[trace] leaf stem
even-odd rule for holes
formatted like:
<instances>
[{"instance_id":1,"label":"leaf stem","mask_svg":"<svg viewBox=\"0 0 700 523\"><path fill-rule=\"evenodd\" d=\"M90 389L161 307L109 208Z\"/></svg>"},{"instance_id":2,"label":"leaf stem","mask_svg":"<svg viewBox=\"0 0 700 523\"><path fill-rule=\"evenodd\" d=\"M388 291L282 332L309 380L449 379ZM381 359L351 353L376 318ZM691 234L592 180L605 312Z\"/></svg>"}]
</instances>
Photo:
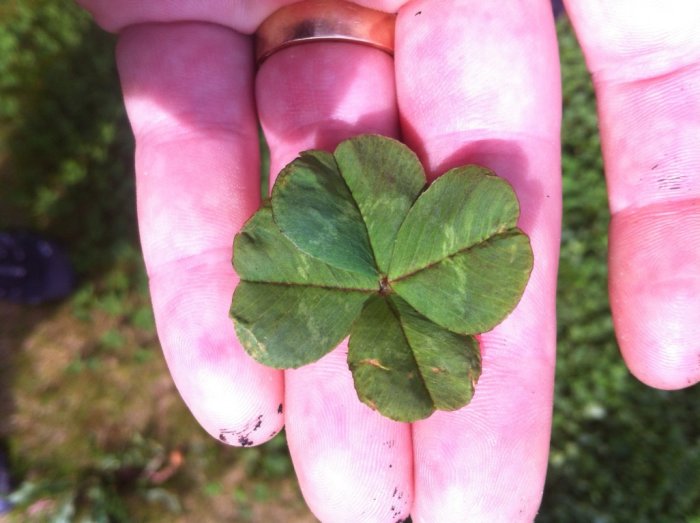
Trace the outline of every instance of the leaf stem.
<instances>
[{"instance_id":1,"label":"leaf stem","mask_svg":"<svg viewBox=\"0 0 700 523\"><path fill-rule=\"evenodd\" d=\"M394 292L390 286L388 277L382 274L379 283L379 295L384 296L388 296Z\"/></svg>"}]
</instances>

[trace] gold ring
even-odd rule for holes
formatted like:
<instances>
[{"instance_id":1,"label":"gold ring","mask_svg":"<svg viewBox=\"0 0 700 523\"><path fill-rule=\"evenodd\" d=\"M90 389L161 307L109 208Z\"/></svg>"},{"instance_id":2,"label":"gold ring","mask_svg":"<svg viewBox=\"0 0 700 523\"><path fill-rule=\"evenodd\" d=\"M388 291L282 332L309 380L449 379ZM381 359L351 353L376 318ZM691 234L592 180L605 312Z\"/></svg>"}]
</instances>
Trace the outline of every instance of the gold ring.
<instances>
[{"instance_id":1,"label":"gold ring","mask_svg":"<svg viewBox=\"0 0 700 523\"><path fill-rule=\"evenodd\" d=\"M393 56L394 46L394 30L396 15L375 10L340 0L305 0L281 8L268 17L260 26L256 33L256 58L258 67L269 57L280 49L304 43L326 41L356 43L373 47L386 52Z\"/></svg>"}]
</instances>

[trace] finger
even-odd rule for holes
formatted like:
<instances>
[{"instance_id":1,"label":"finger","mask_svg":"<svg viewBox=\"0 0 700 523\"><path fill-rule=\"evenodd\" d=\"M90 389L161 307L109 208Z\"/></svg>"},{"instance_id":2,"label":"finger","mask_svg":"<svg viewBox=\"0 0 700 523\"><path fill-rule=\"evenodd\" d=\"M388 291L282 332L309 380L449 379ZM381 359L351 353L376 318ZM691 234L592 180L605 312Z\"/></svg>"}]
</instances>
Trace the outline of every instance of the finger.
<instances>
[{"instance_id":1,"label":"finger","mask_svg":"<svg viewBox=\"0 0 700 523\"><path fill-rule=\"evenodd\" d=\"M412 495L410 427L382 417L358 401L347 364L347 346L346 342L316 363L285 373L286 418L288 443L304 497L314 514L323 522L387 521L391 523L408 516ZM258 74L256 88L260 119L271 149L271 172L276 173L301 151L313 148L332 149L339 141L366 131L392 136L397 134L397 124L392 59L379 50L347 43L325 43L292 47L274 54L263 65Z\"/></svg>"},{"instance_id":2,"label":"finger","mask_svg":"<svg viewBox=\"0 0 700 523\"><path fill-rule=\"evenodd\" d=\"M223 25L245 34L251 34L264 19L277 9L299 0L179 0L175 3L171 0L121 0L117 2L110 0L76 0L79 4L91 13L98 24L108 31L118 32L129 26L146 23L168 23L185 22L194 20Z\"/></svg>"},{"instance_id":3,"label":"finger","mask_svg":"<svg viewBox=\"0 0 700 523\"><path fill-rule=\"evenodd\" d=\"M108 31L118 32L131 25L147 23L164 23L185 22L195 20L223 25L245 34L253 33L263 20L279 8L297 2L298 0L181 0L175 2L168 0L121 0L117 3L113 0L76 0L79 4L91 13L98 24ZM358 0L353 3L394 13L407 0Z\"/></svg>"},{"instance_id":4,"label":"finger","mask_svg":"<svg viewBox=\"0 0 700 523\"><path fill-rule=\"evenodd\" d=\"M512 183L521 202L522 212L519 224L530 237L534 253L534 269L523 298L513 313L500 326L480 337L484 370L471 403L455 413L439 413L414 425L415 489L414 522L532 521L539 505L546 471L551 418L555 341L555 289L560 229L560 182L559 161L560 89L556 38L549 1L494 3L479 0L434 2L426 0L407 5L399 14L396 39L397 92L404 136L410 145L419 151L426 167L435 176L454 166L470 163L484 164Z\"/></svg>"},{"instance_id":5,"label":"finger","mask_svg":"<svg viewBox=\"0 0 700 523\"><path fill-rule=\"evenodd\" d=\"M592 74L597 96L603 151L612 217L609 236L610 298L617 338L625 361L634 375L649 385L666 389L681 388L700 381L700 175L700 10L695 0L664 2L627 0L609 2L570 2L568 7Z\"/></svg>"},{"instance_id":6,"label":"finger","mask_svg":"<svg viewBox=\"0 0 700 523\"><path fill-rule=\"evenodd\" d=\"M126 105L136 140L136 172L139 225L158 333L170 371L182 397L203 427L212 435L234 445L260 444L281 428L283 418L279 413L283 388L281 373L261 366L246 355L236 339L228 312L236 280L231 264L232 237L259 205L259 168L257 126L253 106L253 67L250 40L229 30L209 24L193 24L143 25L128 29L120 37L117 56Z\"/></svg>"}]
</instances>

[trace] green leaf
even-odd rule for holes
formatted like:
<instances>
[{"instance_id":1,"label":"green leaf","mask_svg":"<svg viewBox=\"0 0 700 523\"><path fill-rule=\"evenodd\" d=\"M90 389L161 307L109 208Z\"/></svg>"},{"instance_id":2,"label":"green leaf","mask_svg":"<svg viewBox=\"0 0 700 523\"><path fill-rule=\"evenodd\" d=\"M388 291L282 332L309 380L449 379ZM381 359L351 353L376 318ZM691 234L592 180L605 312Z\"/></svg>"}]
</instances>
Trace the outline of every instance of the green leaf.
<instances>
[{"instance_id":1,"label":"green leaf","mask_svg":"<svg viewBox=\"0 0 700 523\"><path fill-rule=\"evenodd\" d=\"M295 286L241 281L235 290L231 310L237 337L247 352L260 363L277 368L295 368L316 361L338 345L349 333L351 327L368 297L367 293L307 286Z\"/></svg>"},{"instance_id":2,"label":"green leaf","mask_svg":"<svg viewBox=\"0 0 700 523\"><path fill-rule=\"evenodd\" d=\"M234 241L234 254L233 265L240 278L245 281L319 286L353 290L377 291L378 287L376 275L372 276L343 270L325 263L301 251L282 234L273 220L273 214L268 201L245 225Z\"/></svg>"},{"instance_id":3,"label":"green leaf","mask_svg":"<svg viewBox=\"0 0 700 523\"><path fill-rule=\"evenodd\" d=\"M397 233L409 210L425 185L426 181L424 171L416 154L399 142L388 138L371 135L363 135L344 141L336 148L334 155L342 176L348 186L365 222L378 269L382 273L387 274Z\"/></svg>"},{"instance_id":4,"label":"green leaf","mask_svg":"<svg viewBox=\"0 0 700 523\"><path fill-rule=\"evenodd\" d=\"M376 275L376 270L366 227L359 210L331 154L321 151L307 151L288 165L278 177L272 192L272 205L275 222L286 237L302 251L335 267L371 276Z\"/></svg>"},{"instance_id":5,"label":"green leaf","mask_svg":"<svg viewBox=\"0 0 700 523\"><path fill-rule=\"evenodd\" d=\"M482 167L469 166L452 170L436 180L418 199L409 212L398 234L389 273L389 286L417 310L438 324L455 332L476 333L488 331L504 319L520 300L532 269L533 257L528 238L515 226L519 213L517 198L509 184Z\"/></svg>"},{"instance_id":6,"label":"green leaf","mask_svg":"<svg viewBox=\"0 0 700 523\"><path fill-rule=\"evenodd\" d=\"M532 267L532 254L528 238L518 231L510 231L495 236L423 270L417 272L402 280L390 282L392 289L419 311L436 323L454 332L471 333L487 332L501 322L519 302L528 280Z\"/></svg>"},{"instance_id":7,"label":"green leaf","mask_svg":"<svg viewBox=\"0 0 700 523\"><path fill-rule=\"evenodd\" d=\"M510 185L486 168L472 165L453 169L436 179L413 205L400 229L388 276L392 280L404 277L484 240L491 236L515 227L519 214L518 201Z\"/></svg>"},{"instance_id":8,"label":"green leaf","mask_svg":"<svg viewBox=\"0 0 700 523\"><path fill-rule=\"evenodd\" d=\"M481 370L478 344L473 337L453 333L438 326L414 310L402 299L394 296L386 298L374 296L366 304L350 335L348 360L359 398L372 408L397 421L412 421L429 416L435 409L454 410L462 407L470 401Z\"/></svg>"},{"instance_id":9,"label":"green leaf","mask_svg":"<svg viewBox=\"0 0 700 523\"><path fill-rule=\"evenodd\" d=\"M333 267L300 251L280 232L273 220L272 211L268 202L246 223L234 242L234 267L242 281L235 290L231 310L237 335L247 352L261 363L277 368L297 367L317 360L335 347L347 334L369 293L378 290L377 279Z\"/></svg>"}]
</instances>

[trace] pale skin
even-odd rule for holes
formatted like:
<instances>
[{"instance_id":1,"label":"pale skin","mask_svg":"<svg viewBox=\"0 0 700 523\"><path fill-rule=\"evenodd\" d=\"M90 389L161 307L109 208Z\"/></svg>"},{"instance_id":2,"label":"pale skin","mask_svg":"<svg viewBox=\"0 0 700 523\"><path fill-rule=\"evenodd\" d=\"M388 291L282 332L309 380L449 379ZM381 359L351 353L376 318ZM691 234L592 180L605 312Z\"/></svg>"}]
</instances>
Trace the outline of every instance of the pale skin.
<instances>
[{"instance_id":1,"label":"pale skin","mask_svg":"<svg viewBox=\"0 0 700 523\"><path fill-rule=\"evenodd\" d=\"M80 0L103 28L120 33L117 56L127 110L136 137L136 173L140 232L160 340L173 378L190 410L209 433L235 445L265 443L286 424L289 446L303 493L312 512L323 522L396 522L412 514L414 522L532 522L540 503L549 449L555 348L555 290L560 228L560 85L556 38L548 0L513 0L509 2L365 0L357 3L397 13L395 60L375 49L352 44L318 43L290 48L273 55L255 75L251 36L259 23L288 0ZM284 373L258 365L246 355L236 339L227 311L237 280L230 263L232 238L259 205L257 118L271 147L271 173L276 173L302 149L329 148L352 135L370 132L400 137L417 152L432 177L453 166L471 162L486 165L512 182L524 208L519 225L530 235L535 255L535 270L521 303L506 321L481 337L484 370L472 404L455 413L440 413L412 425L391 422L358 402L345 359L346 344L313 365ZM700 43L698 0L571 0L566 3L596 85L611 214L610 247L610 299L621 352L632 373L649 386L674 390L700 382Z\"/></svg>"}]
</instances>

